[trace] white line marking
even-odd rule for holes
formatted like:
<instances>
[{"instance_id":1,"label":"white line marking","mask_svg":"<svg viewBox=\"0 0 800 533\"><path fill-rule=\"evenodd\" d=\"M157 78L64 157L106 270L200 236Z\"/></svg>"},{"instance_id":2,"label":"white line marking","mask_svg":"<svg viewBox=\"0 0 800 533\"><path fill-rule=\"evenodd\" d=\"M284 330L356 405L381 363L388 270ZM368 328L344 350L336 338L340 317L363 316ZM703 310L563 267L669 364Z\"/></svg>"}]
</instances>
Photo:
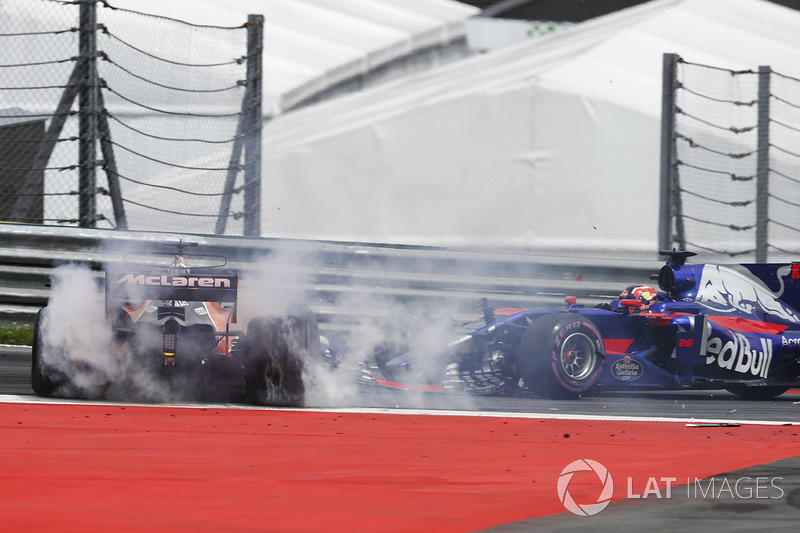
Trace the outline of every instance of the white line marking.
<instances>
[{"instance_id":1,"label":"white line marking","mask_svg":"<svg viewBox=\"0 0 800 533\"><path fill-rule=\"evenodd\" d=\"M183 403L161 404L85 401L64 399L42 398L30 396L0 394L0 403L101 406L200 409L252 410L265 411L291 411L315 413L353 414L420 415L533 419L636 422L667 422L671 423L760 425L791 426L800 425L800 422L765 420L695 418L675 417L618 416L579 414L562 414L527 412L481 411L436 410L396 408L343 407L332 407L284 408L235 404L217 404Z\"/></svg>"}]
</instances>

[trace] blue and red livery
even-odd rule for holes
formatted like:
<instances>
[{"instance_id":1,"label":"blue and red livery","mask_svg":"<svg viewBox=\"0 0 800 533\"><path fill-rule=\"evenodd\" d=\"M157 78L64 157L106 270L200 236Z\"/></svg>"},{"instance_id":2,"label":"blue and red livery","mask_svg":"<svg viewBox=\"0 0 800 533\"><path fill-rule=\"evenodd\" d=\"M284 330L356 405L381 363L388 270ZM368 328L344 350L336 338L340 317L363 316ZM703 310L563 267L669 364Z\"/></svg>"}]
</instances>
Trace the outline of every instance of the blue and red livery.
<instances>
[{"instance_id":1,"label":"blue and red livery","mask_svg":"<svg viewBox=\"0 0 800 533\"><path fill-rule=\"evenodd\" d=\"M576 398L593 389L642 389L665 388L724 389L750 399L771 398L800 383L800 263L718 265L685 263L691 252L671 251L658 275L658 292L648 287L629 288L616 300L590 308L577 304L574 298L567 298L567 309L554 310L484 309L484 316L478 321L461 326L445 344L377 350L376 359L384 384L402 388L402 383L421 383L443 390L464 390L480 394L516 395L524 391L545 397ZM430 361L439 361L439 370L430 373Z\"/></svg>"}]
</instances>

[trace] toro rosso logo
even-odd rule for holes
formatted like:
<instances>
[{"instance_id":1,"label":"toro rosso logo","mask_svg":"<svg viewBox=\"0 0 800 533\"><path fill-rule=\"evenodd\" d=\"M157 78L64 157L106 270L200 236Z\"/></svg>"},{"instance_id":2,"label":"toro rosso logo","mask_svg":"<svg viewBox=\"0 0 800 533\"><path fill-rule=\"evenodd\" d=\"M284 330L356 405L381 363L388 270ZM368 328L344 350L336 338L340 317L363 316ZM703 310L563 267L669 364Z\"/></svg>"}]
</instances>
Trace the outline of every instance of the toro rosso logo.
<instances>
[{"instance_id":1,"label":"toro rosso logo","mask_svg":"<svg viewBox=\"0 0 800 533\"><path fill-rule=\"evenodd\" d=\"M784 277L789 274L790 266L779 268L776 272L780 285L779 292L774 292L767 288L761 280L747 273L730 267L705 265L702 271L702 277L698 286L697 300L718 312L729 313L737 311L753 314L764 312L774 315L788 321L800 322L800 316L790 307L784 304L781 299L785 290Z\"/></svg>"},{"instance_id":2,"label":"toro rosso logo","mask_svg":"<svg viewBox=\"0 0 800 533\"><path fill-rule=\"evenodd\" d=\"M227 277L180 275L181 276L158 275L132 274L130 273L124 275L115 282L120 285L167 287L186 287L190 288L194 287L205 288L231 288L231 279Z\"/></svg>"}]
</instances>

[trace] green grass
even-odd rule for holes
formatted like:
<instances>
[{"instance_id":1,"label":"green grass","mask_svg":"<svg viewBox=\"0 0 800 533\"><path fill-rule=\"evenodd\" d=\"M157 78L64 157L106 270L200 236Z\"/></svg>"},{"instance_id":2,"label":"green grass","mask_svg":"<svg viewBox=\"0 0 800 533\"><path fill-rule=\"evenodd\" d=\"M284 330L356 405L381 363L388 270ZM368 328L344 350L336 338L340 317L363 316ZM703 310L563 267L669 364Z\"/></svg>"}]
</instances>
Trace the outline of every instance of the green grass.
<instances>
[{"instance_id":1,"label":"green grass","mask_svg":"<svg viewBox=\"0 0 800 533\"><path fill-rule=\"evenodd\" d=\"M33 334L33 326L5 326L0 328L0 344L17 345L25 345L29 346L32 344Z\"/></svg>"}]
</instances>

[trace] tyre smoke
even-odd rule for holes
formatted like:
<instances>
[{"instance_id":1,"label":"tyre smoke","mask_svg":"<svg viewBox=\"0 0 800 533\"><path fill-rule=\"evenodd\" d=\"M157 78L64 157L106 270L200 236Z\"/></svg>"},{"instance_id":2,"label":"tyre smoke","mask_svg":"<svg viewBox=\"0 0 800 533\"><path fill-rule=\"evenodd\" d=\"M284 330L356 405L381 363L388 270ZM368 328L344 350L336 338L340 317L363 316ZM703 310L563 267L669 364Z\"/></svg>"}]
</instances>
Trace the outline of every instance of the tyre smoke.
<instances>
[{"instance_id":1,"label":"tyre smoke","mask_svg":"<svg viewBox=\"0 0 800 533\"><path fill-rule=\"evenodd\" d=\"M329 288L324 285L326 274L323 258L313 252L288 250L276 253L257 263L249 263L242 269L239 288L238 322L231 328L246 332L252 320L280 320L282 331L291 331L299 316L313 339L299 335L286 335L287 351L302 355L303 404L307 406L357 407L472 408L474 403L469 396L428 391L441 385L450 356L445 347L454 337L456 323L453 306L448 302L399 297L354 281L355 276L339 277L352 281ZM111 400L161 402L207 399L199 394L195 374L181 374L167 383L153 366L143 365L129 349L111 347L116 339L106 316L102 274L79 264L54 268L50 301L41 321L41 348L43 367L54 380L67 375L70 383L54 391L56 396L102 398ZM412 354L414 362L411 370L384 374L379 363ZM135 345L161 346L160 329L147 330L152 338L136 338ZM384 382L412 384L412 390L398 390L377 385Z\"/></svg>"},{"instance_id":2,"label":"tyre smoke","mask_svg":"<svg viewBox=\"0 0 800 533\"><path fill-rule=\"evenodd\" d=\"M240 296L240 319L243 323L256 316L273 313L284 315L299 307L307 308L315 315L322 331L320 338L321 357L310 355L304 363L305 405L332 407L425 407L470 408L475 404L469 396L411 390L394 390L379 386L376 377L382 382L403 380L420 390L431 385L441 385L448 362L445 347L454 335L455 322L453 305L446 302L400 300L382 291L358 286L354 283L327 288L320 280L337 277L325 267L323 258L312 252L292 250L272 256L242 277ZM413 370L404 375L382 376L377 365L376 354L391 351L398 356L411 351L415 357Z\"/></svg>"},{"instance_id":3,"label":"tyre smoke","mask_svg":"<svg viewBox=\"0 0 800 533\"><path fill-rule=\"evenodd\" d=\"M148 367L136 361L128 349L112 350L113 335L110 321L106 319L106 308L101 273L95 273L84 265L71 264L55 267L51 280L51 294L40 325L40 346L45 376L58 385L53 394L59 397L154 402L178 401L192 397L182 392L195 390L189 382L167 384ZM140 344L161 344L161 338L157 334L148 339L137 339Z\"/></svg>"},{"instance_id":4,"label":"tyre smoke","mask_svg":"<svg viewBox=\"0 0 800 533\"><path fill-rule=\"evenodd\" d=\"M118 371L110 357L111 331L104 318L104 302L98 286L98 281L88 268L76 264L55 267L52 276L51 296L40 326L41 354L46 377L58 381L61 375L69 376L73 386L81 390L89 397L100 397L109 378ZM76 390L66 390L62 388L55 393L62 396L76 394Z\"/></svg>"}]
</instances>

